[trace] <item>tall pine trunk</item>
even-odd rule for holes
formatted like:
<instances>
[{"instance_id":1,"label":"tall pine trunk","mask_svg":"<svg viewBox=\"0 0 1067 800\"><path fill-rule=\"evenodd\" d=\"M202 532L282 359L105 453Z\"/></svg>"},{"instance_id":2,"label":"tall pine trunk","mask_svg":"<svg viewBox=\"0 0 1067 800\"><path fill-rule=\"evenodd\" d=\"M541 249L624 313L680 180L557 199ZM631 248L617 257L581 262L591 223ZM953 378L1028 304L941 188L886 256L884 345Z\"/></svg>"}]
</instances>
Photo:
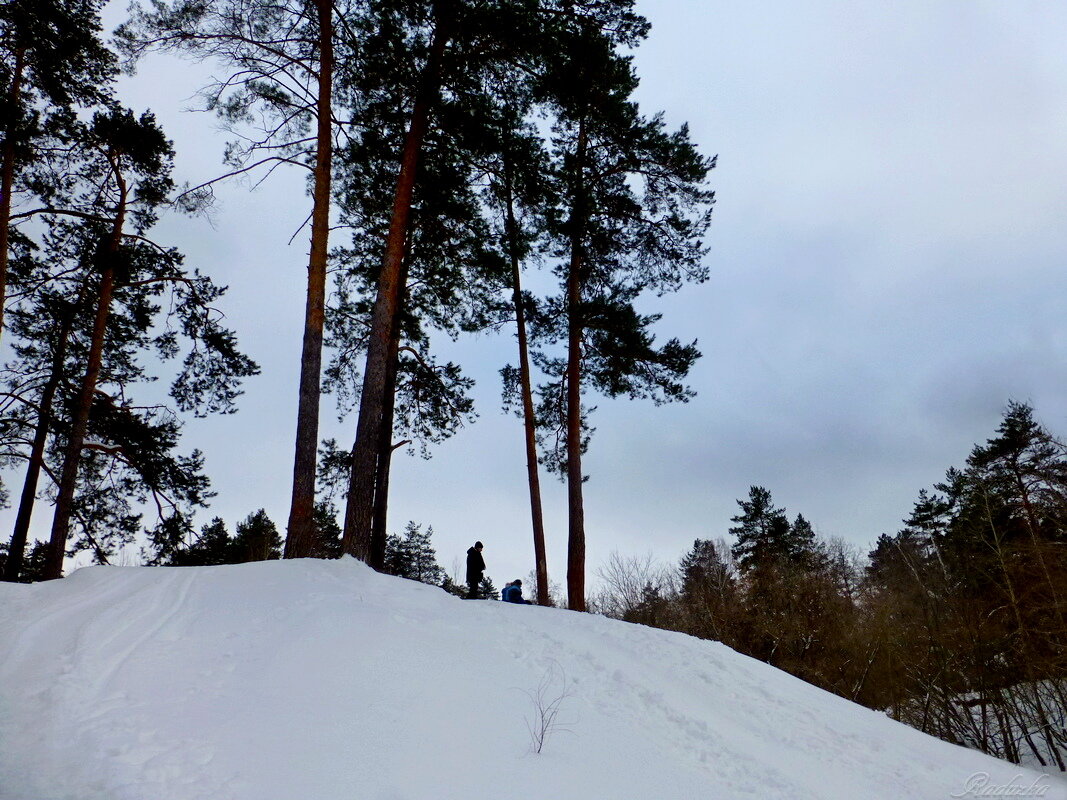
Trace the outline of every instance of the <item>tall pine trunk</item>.
<instances>
[{"instance_id":1,"label":"tall pine trunk","mask_svg":"<svg viewBox=\"0 0 1067 800\"><path fill-rule=\"evenodd\" d=\"M12 197L14 181L16 149L15 142L15 119L11 119L3 147L2 159L0 159L0 339L3 333L9 258ZM25 47L17 47L15 55L15 62L9 96L9 108L14 109L19 107L19 98L25 65Z\"/></svg>"},{"instance_id":2,"label":"tall pine trunk","mask_svg":"<svg viewBox=\"0 0 1067 800\"><path fill-rule=\"evenodd\" d=\"M388 419L383 425L382 436L376 466L376 474L372 518L372 533L371 546L367 563L375 570L382 571L385 565L385 556L388 533L387 532L389 489L389 480L391 465L392 446L390 433L392 428L391 424L393 401L387 397L386 404L387 408L383 415Z\"/></svg>"},{"instance_id":3,"label":"tall pine trunk","mask_svg":"<svg viewBox=\"0 0 1067 800\"><path fill-rule=\"evenodd\" d=\"M39 400L38 417L17 514L4 571L3 580L13 582L18 580L22 567L40 474L44 463L44 452L53 415L52 411L56 392L61 382L69 338L76 309L72 306L64 315L53 355L50 373Z\"/></svg>"},{"instance_id":4,"label":"tall pine trunk","mask_svg":"<svg viewBox=\"0 0 1067 800\"><path fill-rule=\"evenodd\" d=\"M515 306L519 357L520 387L522 402L528 477L535 556L537 603L546 607L551 604L548 580L545 537L539 480L536 440L536 425L532 395L532 385L525 314L522 300L520 263L517 226L514 210L513 189L509 166L505 164L506 233L511 264L513 285L513 301Z\"/></svg>"},{"instance_id":5,"label":"tall pine trunk","mask_svg":"<svg viewBox=\"0 0 1067 800\"><path fill-rule=\"evenodd\" d=\"M101 255L100 262L101 272L96 311L85 372L65 451L44 573L44 579L61 578L79 466L93 399L102 365L104 344L115 284L115 269L122 238L127 206L127 186L117 163L117 156L112 155L113 172L119 189L119 202L111 233Z\"/></svg>"},{"instance_id":6,"label":"tall pine trunk","mask_svg":"<svg viewBox=\"0 0 1067 800\"><path fill-rule=\"evenodd\" d=\"M449 37L448 20L439 3L431 49L416 97L402 155L383 262L372 318L351 469L343 533L343 551L365 561L371 557L373 508L378 456L384 423L383 413L386 401L386 381L394 320L399 310L403 266L406 254L408 232L417 166L429 124L430 114L440 87L443 57Z\"/></svg>"},{"instance_id":7,"label":"tall pine trunk","mask_svg":"<svg viewBox=\"0 0 1067 800\"><path fill-rule=\"evenodd\" d=\"M330 0L316 0L318 10L320 59L318 78L316 156L313 196L312 227L300 377L292 495L284 553L285 558L307 557L315 544L314 513L324 319L327 268L332 159L332 79L334 63L332 29L332 4Z\"/></svg>"},{"instance_id":8,"label":"tall pine trunk","mask_svg":"<svg viewBox=\"0 0 1067 800\"><path fill-rule=\"evenodd\" d=\"M570 260L567 279L568 351L566 375L568 517L569 521L567 586L568 590L568 607L572 610L585 611L585 561L586 551L584 517L583 482L581 459L582 427L581 392L581 369L583 326L582 298L583 244L584 216L587 212L584 194L584 176L587 142L585 119L579 121L575 163L576 174L571 222Z\"/></svg>"},{"instance_id":9,"label":"tall pine trunk","mask_svg":"<svg viewBox=\"0 0 1067 800\"><path fill-rule=\"evenodd\" d=\"M395 401L399 362L400 326L400 308L394 318L385 382L381 432L377 457L372 523L371 546L368 562L375 570L384 570L387 538L389 483L393 445L392 441L395 411ZM406 284L406 266L402 271L401 285ZM401 290L401 305L405 293Z\"/></svg>"}]
</instances>

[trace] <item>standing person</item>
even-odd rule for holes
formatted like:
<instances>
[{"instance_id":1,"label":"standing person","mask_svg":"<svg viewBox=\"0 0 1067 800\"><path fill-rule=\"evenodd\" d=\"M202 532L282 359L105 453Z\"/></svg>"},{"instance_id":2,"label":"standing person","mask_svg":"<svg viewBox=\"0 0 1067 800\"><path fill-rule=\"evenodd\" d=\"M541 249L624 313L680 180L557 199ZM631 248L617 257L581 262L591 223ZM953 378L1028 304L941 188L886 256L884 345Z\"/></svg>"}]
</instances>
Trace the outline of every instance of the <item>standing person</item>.
<instances>
[{"instance_id":1,"label":"standing person","mask_svg":"<svg viewBox=\"0 0 1067 800\"><path fill-rule=\"evenodd\" d=\"M483 544L479 541L467 551L466 574L468 589L468 599L474 599L479 597L479 589L486 566L482 554Z\"/></svg>"}]
</instances>

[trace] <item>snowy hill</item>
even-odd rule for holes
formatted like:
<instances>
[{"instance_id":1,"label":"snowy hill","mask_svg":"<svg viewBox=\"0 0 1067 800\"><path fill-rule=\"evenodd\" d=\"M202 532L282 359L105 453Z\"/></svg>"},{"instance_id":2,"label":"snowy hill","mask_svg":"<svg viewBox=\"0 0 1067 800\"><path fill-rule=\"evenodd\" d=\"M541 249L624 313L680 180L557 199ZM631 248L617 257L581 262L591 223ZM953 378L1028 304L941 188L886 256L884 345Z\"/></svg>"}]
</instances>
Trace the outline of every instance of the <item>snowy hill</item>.
<instances>
[{"instance_id":1,"label":"snowy hill","mask_svg":"<svg viewBox=\"0 0 1067 800\"><path fill-rule=\"evenodd\" d=\"M1064 783L923 735L717 644L583 614L454 598L435 588L374 573L352 559L337 562L297 561L186 569L100 567L80 570L66 580L29 586L0 584L0 797L4 800L422 800L426 798L537 798L541 800L666 800L753 798L928 798L1017 796L1035 781L1041 797L1067 798ZM547 704L562 696L556 725L536 754L526 720L533 722L539 684Z\"/></svg>"}]
</instances>

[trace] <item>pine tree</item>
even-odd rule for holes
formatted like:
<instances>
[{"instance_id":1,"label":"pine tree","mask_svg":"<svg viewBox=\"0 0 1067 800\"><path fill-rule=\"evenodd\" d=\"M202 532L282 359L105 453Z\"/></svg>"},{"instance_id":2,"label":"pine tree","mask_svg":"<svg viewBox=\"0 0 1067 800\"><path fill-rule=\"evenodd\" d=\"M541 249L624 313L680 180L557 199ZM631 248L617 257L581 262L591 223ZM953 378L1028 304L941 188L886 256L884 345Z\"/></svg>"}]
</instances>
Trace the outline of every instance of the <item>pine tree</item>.
<instances>
[{"instance_id":1,"label":"pine tree","mask_svg":"<svg viewBox=\"0 0 1067 800\"><path fill-rule=\"evenodd\" d=\"M892 706L896 717L949 740L965 739L997 756L1019 760L1026 749L1043 763L1064 769L1065 753L1061 743L1041 732L1017 740L1015 730L1047 732L1067 697L1062 678L1067 637L1061 588L1067 575L1067 561L1061 554L1067 508L1067 449L1038 424L1029 405L1010 403L995 436L973 449L964 469L951 468L933 492L922 491L903 529L893 536L883 535L872 552L864 580L869 618L878 624L880 654L874 669L883 705Z\"/></svg>"},{"instance_id":2,"label":"pine tree","mask_svg":"<svg viewBox=\"0 0 1067 800\"><path fill-rule=\"evenodd\" d=\"M921 583L930 565L930 556L929 543L918 537L912 531L904 530L892 535L883 533L879 536L874 547L868 555L868 563L865 569L865 581L869 589L885 591L893 591L917 582Z\"/></svg>"},{"instance_id":3,"label":"pine tree","mask_svg":"<svg viewBox=\"0 0 1067 800\"><path fill-rule=\"evenodd\" d=\"M370 547L366 558L372 566L380 566L387 527L388 483L393 451L407 444L429 458L429 445L449 437L473 417L473 403L466 393L472 383L454 363L437 364L429 348L433 328L454 337L459 331L478 327L485 302L478 273L487 267L486 230L482 219L463 125L457 131L434 128L426 134L415 187L420 202L411 214L386 360L379 438L376 448ZM352 230L353 246L336 251L339 264L337 293L328 318L330 343L337 351L326 372L326 387L337 391L345 413L362 394L362 363L368 350L371 319L391 212L396 153L402 148L406 129L404 86L391 71L379 79L385 84L374 91L364 83L358 92L386 98L356 109L363 133L352 137L343 151L344 167L339 177L341 222ZM377 63L363 80L370 81L383 68ZM355 509L352 501L346 506L346 521Z\"/></svg>"},{"instance_id":4,"label":"pine tree","mask_svg":"<svg viewBox=\"0 0 1067 800\"><path fill-rule=\"evenodd\" d=\"M571 609L585 609L585 530L581 457L588 444L590 432L582 405L583 392L590 387L611 397L652 398L656 403L687 400L693 393L681 382L699 355L695 342L687 345L675 339L656 347L651 329L660 316L639 314L634 305L645 291L663 293L706 278L701 237L708 226L713 195L703 184L715 160L702 157L689 141L687 127L668 133L660 116L642 117L632 97L638 83L630 60L616 50L636 44L647 33L647 22L629 13L629 2L590 7L559 24L556 56L548 65L541 90L555 117L553 157L558 202L549 231L554 239L562 294L549 302L541 337L566 341L566 356L538 360L553 381L541 390L541 416L549 426L547 462L566 475L568 490L568 596Z\"/></svg>"},{"instance_id":5,"label":"pine tree","mask_svg":"<svg viewBox=\"0 0 1067 800\"><path fill-rule=\"evenodd\" d=\"M712 638L735 646L734 635L738 616L739 594L736 580L731 567L725 561L714 542L707 540L696 539L692 549L682 559L679 566L681 577L681 590L679 599L683 609L687 632L705 638Z\"/></svg>"},{"instance_id":6,"label":"pine tree","mask_svg":"<svg viewBox=\"0 0 1067 800\"><path fill-rule=\"evenodd\" d=\"M9 278L8 269L12 246L20 238L13 231L15 196L20 195L24 204L33 200L49 202L52 187L35 179L32 171L64 158L62 145L76 125L76 111L107 100L116 72L116 58L101 41L100 0L65 2L61 0L9 0L0 6L0 132L4 136L0 148L0 332L2 336Z\"/></svg>"},{"instance_id":7,"label":"pine tree","mask_svg":"<svg viewBox=\"0 0 1067 800\"><path fill-rule=\"evenodd\" d=\"M412 559L409 547L409 542L399 534L389 534L387 537L382 572L399 577L412 578Z\"/></svg>"},{"instance_id":8,"label":"pine tree","mask_svg":"<svg viewBox=\"0 0 1067 800\"><path fill-rule=\"evenodd\" d=\"M48 550L48 546L46 542L35 541L21 561L21 567L12 580L17 582L26 583L38 582L44 580L44 569ZM8 556L7 545L0 544L0 573L6 573L6 560Z\"/></svg>"},{"instance_id":9,"label":"pine tree","mask_svg":"<svg viewBox=\"0 0 1067 800\"><path fill-rule=\"evenodd\" d=\"M262 120L259 130L227 148L227 160L234 169L226 177L264 168L269 172L281 164L303 164L311 170L311 235L299 385L292 499L287 531L286 557L304 557L314 548L314 511L320 387L330 225L334 136L339 132L332 113L335 72L343 69L352 50L359 51L361 2L337 3L326 0L275 3L262 0L209 0L200 4L174 0L155 3L147 10L135 3L132 20L117 32L127 54L135 58L152 49L177 50L198 59L213 58L234 69L231 76L204 90L208 108L218 112L225 122L238 127ZM198 189L202 197L218 179Z\"/></svg>"},{"instance_id":10,"label":"pine tree","mask_svg":"<svg viewBox=\"0 0 1067 800\"><path fill-rule=\"evenodd\" d=\"M449 575L445 574L439 585L443 590L452 595L457 597L464 598L467 596L467 590L465 586L461 584L457 584Z\"/></svg>"},{"instance_id":11,"label":"pine tree","mask_svg":"<svg viewBox=\"0 0 1067 800\"><path fill-rule=\"evenodd\" d=\"M442 0L427 7L415 3L411 8L431 30L428 35L415 28L409 46L411 52L402 57L409 67L422 61L416 71L419 75L398 167L389 225L377 280L377 290L370 322L355 443L353 447L351 473L344 527L344 550L366 561L378 561L372 533L376 486L380 485L378 462L386 432L387 405L390 401L389 380L391 356L399 337L398 322L401 295L407 282L404 270L407 254L407 242L417 171L432 112L438 101L444 70L444 58L455 24L455 3ZM383 18L381 30L390 31L397 29Z\"/></svg>"},{"instance_id":12,"label":"pine tree","mask_svg":"<svg viewBox=\"0 0 1067 800\"><path fill-rule=\"evenodd\" d=\"M315 546L309 555L312 557L333 559L341 557L341 530L337 520L337 510L330 500L319 500L315 506Z\"/></svg>"},{"instance_id":13,"label":"pine tree","mask_svg":"<svg viewBox=\"0 0 1067 800\"><path fill-rule=\"evenodd\" d=\"M28 314L17 308L14 312L14 333L25 343L16 344L16 353L23 362L36 366L45 366L45 379L37 394L35 404L25 403L18 410L18 414L8 422L11 427L17 418L19 427L27 432L33 431L21 496L6 562L2 574L5 581L19 581L41 471L45 465L46 450L54 423L55 404L66 375L72 336L76 318L84 309L81 296L71 302L60 293L45 289L40 291ZM28 388L19 376L10 387L13 393Z\"/></svg>"},{"instance_id":14,"label":"pine tree","mask_svg":"<svg viewBox=\"0 0 1067 800\"><path fill-rule=\"evenodd\" d=\"M384 569L386 573L432 585L442 585L446 575L436 560L436 553L432 545L432 525L423 531L421 525L409 520L402 535L390 534L387 539L384 563Z\"/></svg>"},{"instance_id":15,"label":"pine tree","mask_svg":"<svg viewBox=\"0 0 1067 800\"><path fill-rule=\"evenodd\" d=\"M816 541L815 533L811 523L799 513L789 528L788 541L785 545L789 553L788 557L797 562L807 561L806 567L813 568L817 566L817 562L821 555L815 545Z\"/></svg>"},{"instance_id":16,"label":"pine tree","mask_svg":"<svg viewBox=\"0 0 1067 800\"><path fill-rule=\"evenodd\" d=\"M983 446L976 446L967 460L969 474L976 480L981 480L986 489L1004 499L1007 513L1034 545L1042 541L1067 542L1067 446L1057 440L1035 421L1032 408L1026 404L1010 402L995 436Z\"/></svg>"},{"instance_id":17,"label":"pine tree","mask_svg":"<svg viewBox=\"0 0 1067 800\"><path fill-rule=\"evenodd\" d=\"M170 392L180 410L199 414L232 411L241 380L259 369L237 350L235 335L221 326L214 305L223 292L205 277L183 268L181 255L145 238L170 190L171 147L149 113L138 118L125 109L113 108L96 113L91 122L74 126L62 172L55 173L50 205L21 213L44 218L43 256L26 261L26 277L39 287L15 310L16 360L7 370L33 441L7 571L17 570L41 471L55 458L48 473L56 486L48 577L60 577L72 520L76 520L86 541L76 541L72 549L91 548L102 564L113 545L127 540L137 531L139 516L129 511L129 502L154 500L163 522L203 503L209 495L200 455L174 456L181 425L172 411L161 406L138 408L129 395L133 384L148 377L138 357L152 348L163 361L180 355L183 339L192 343ZM161 319L159 297L168 294L167 315ZM167 525L178 529L185 524L176 518Z\"/></svg>"},{"instance_id":18,"label":"pine tree","mask_svg":"<svg viewBox=\"0 0 1067 800\"><path fill-rule=\"evenodd\" d=\"M732 583L732 577L728 566L719 554L714 541L698 539L694 541L692 550L683 557L680 563L680 569L682 580L682 595L689 604L707 602L708 598L720 592Z\"/></svg>"},{"instance_id":19,"label":"pine tree","mask_svg":"<svg viewBox=\"0 0 1067 800\"><path fill-rule=\"evenodd\" d=\"M427 146L437 131L476 129L481 123L470 110L481 108L487 72L503 61L536 71L542 53L534 33L548 15L540 4L524 0L484 3L467 0L432 0L428 2L381 6L388 13L376 26L382 33L380 67L391 74L411 76L402 144L396 152L388 224L381 253L381 266L376 275L373 306L369 320L366 354L344 529L345 551L373 561L375 491L379 481L378 461L388 435L391 356L396 347L396 332L408 282L406 272L416 261L408 259L412 227L417 216L427 223L426 215L412 213L422 202L418 174L426 162Z\"/></svg>"},{"instance_id":20,"label":"pine tree","mask_svg":"<svg viewBox=\"0 0 1067 800\"><path fill-rule=\"evenodd\" d=\"M1036 681L1056 670L1050 663L1065 663L1060 654L1067 643L1067 595L1063 590L1067 561L1061 552L1067 540L1067 446L1050 435L1034 418L1030 405L1009 403L995 437L973 450L962 473L952 472L938 488L949 495L954 514L945 536L945 555L961 592L980 597L980 604L989 606L989 615L1000 621L1014 651L1013 657L1023 674Z\"/></svg>"},{"instance_id":21,"label":"pine tree","mask_svg":"<svg viewBox=\"0 0 1067 800\"><path fill-rule=\"evenodd\" d=\"M500 600L499 593L489 576L484 576L478 587L477 598L479 599Z\"/></svg>"},{"instance_id":22,"label":"pine tree","mask_svg":"<svg viewBox=\"0 0 1067 800\"><path fill-rule=\"evenodd\" d=\"M794 561L801 554L795 547L785 510L774 506L770 492L761 486L751 486L748 500L738 500L742 513L730 519L737 524L728 531L737 538L732 548L732 553L743 573L764 568L781 561Z\"/></svg>"},{"instance_id":23,"label":"pine tree","mask_svg":"<svg viewBox=\"0 0 1067 800\"><path fill-rule=\"evenodd\" d=\"M92 257L94 266L99 273L98 285L94 287L95 305L93 325L85 371L74 410L60 477L50 543L51 549L47 573L50 578L60 578L80 465L92 406L100 377L109 320L116 291L144 276L138 272L137 254L153 258L158 254L145 247L139 252L127 246L126 235L127 218L131 218L138 234L154 221L156 208L164 201L172 186L169 175L172 150L149 114L137 119L130 112L119 110L96 114L84 140L86 148L85 179L99 181L95 202L100 205L99 239Z\"/></svg>"},{"instance_id":24,"label":"pine tree","mask_svg":"<svg viewBox=\"0 0 1067 800\"><path fill-rule=\"evenodd\" d=\"M236 555L236 563L280 559L282 554L282 540L273 521L268 517L264 509L259 509L236 526L236 534L233 539L233 548Z\"/></svg>"},{"instance_id":25,"label":"pine tree","mask_svg":"<svg viewBox=\"0 0 1067 800\"><path fill-rule=\"evenodd\" d=\"M670 605L669 599L664 596L660 588L649 583L643 587L640 599L636 606L623 615L623 619L629 622L656 627L666 628Z\"/></svg>"},{"instance_id":26,"label":"pine tree","mask_svg":"<svg viewBox=\"0 0 1067 800\"><path fill-rule=\"evenodd\" d=\"M532 298L522 290L523 265L533 253L537 237L543 232L551 205L551 194L548 173L548 155L538 131L529 118L534 110L533 96L521 83L504 75L496 92L496 144L487 168L493 179L487 198L500 217L498 238L509 263L511 303L514 310L518 353L518 367L507 365L501 370L505 410L512 408L523 420L535 563L533 584L536 588L537 604L552 606L549 581L538 464L537 431L538 422L534 406L532 364L529 341L528 313L535 312Z\"/></svg>"},{"instance_id":27,"label":"pine tree","mask_svg":"<svg viewBox=\"0 0 1067 800\"><path fill-rule=\"evenodd\" d=\"M210 522L202 526L198 539L185 547L175 550L164 563L171 566L207 566L237 563L238 553L222 519L216 516Z\"/></svg>"},{"instance_id":28,"label":"pine tree","mask_svg":"<svg viewBox=\"0 0 1067 800\"><path fill-rule=\"evenodd\" d=\"M421 582L433 585L439 584L444 576L444 571L437 563L435 550L431 542L433 530L431 525L423 532L420 525L409 522L405 532L411 558L411 577Z\"/></svg>"}]
</instances>

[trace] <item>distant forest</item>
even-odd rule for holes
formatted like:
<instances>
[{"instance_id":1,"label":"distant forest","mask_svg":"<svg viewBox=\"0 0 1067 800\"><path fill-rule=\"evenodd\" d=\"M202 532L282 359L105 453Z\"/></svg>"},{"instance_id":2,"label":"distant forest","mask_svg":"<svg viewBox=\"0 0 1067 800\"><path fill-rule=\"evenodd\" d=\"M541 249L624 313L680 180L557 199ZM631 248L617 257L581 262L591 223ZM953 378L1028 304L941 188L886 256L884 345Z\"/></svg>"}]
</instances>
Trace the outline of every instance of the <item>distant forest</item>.
<instances>
[{"instance_id":1,"label":"distant forest","mask_svg":"<svg viewBox=\"0 0 1067 800\"><path fill-rule=\"evenodd\" d=\"M356 556L378 570L464 592L436 563L429 530L411 522L401 536L387 533L391 457L398 447L429 449L475 418L463 367L435 357L433 339L493 331L515 337L514 364L500 364L503 394L526 446L536 603L592 611L718 641L942 738L1005 758L1065 770L1067 744L1067 448L1035 421L1031 407L1012 403L995 435L917 501L899 533L882 535L868 556L817 535L811 521L776 506L768 488L753 486L724 538L698 540L675 568L618 556L600 570L600 589L587 593L582 458L591 444L592 395L684 403L694 396L685 379L700 355L696 342L657 339L661 316L637 311L655 297L707 279L705 242L714 198L707 181L716 161L633 100L638 81L631 55L650 29L629 0L168 0L135 6L109 46L100 23L101 0L6 0L0 7L0 331L6 360L0 373L0 465L8 481L0 499L16 509L15 526L0 549L2 578L24 582L62 577L65 559L85 551L102 564L137 540L147 564L193 566L281 558ZM306 292L290 510L283 532L260 509L229 530L222 519L195 526L214 494L202 453L182 450L181 430L188 415L235 414L244 383L260 372L224 321L225 290L152 231L162 213L206 213L219 183L242 176L267 181L278 168L307 174ZM120 72L153 51L209 62L222 76L202 89L202 103L230 133L215 179L191 188L176 183L173 146L152 114L125 108L115 89ZM538 467L559 476L567 485L568 549L565 589L549 585ZM351 449L318 435L324 393L357 415ZM48 541L31 541L32 518L42 505L53 514ZM537 297L522 286L531 269L555 288ZM167 403L142 399L160 376L170 385ZM481 596L497 594L487 578Z\"/></svg>"},{"instance_id":2,"label":"distant forest","mask_svg":"<svg viewBox=\"0 0 1067 800\"><path fill-rule=\"evenodd\" d=\"M880 710L927 733L1012 761L1063 771L1067 757L1067 446L1038 424L1029 405L1011 403L994 437L974 448L963 467L949 469L943 482L921 492L899 532L882 535L865 557L844 541L820 539L809 521L774 505L769 490L755 485L739 505L728 539L698 540L675 568L658 567L653 559L614 558L600 573L605 589L590 602L594 609L618 618L716 640L846 698Z\"/></svg>"}]
</instances>

